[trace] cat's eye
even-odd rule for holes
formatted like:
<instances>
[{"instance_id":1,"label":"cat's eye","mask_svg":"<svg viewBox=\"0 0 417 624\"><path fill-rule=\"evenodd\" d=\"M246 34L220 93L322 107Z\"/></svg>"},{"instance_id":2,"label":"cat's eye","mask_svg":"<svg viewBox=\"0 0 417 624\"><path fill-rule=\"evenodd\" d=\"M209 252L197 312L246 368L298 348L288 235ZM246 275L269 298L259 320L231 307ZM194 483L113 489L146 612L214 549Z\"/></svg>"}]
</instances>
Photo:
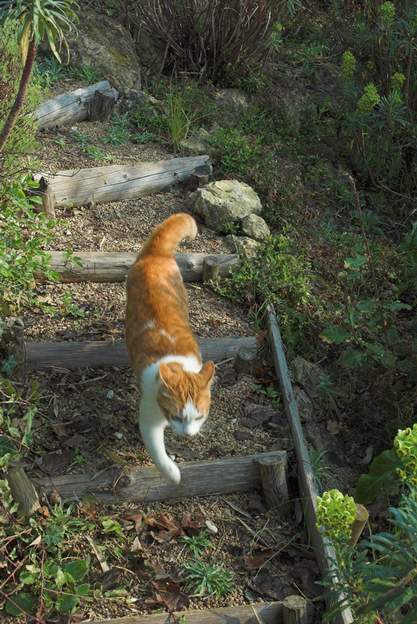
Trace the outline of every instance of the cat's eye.
<instances>
[{"instance_id":1,"label":"cat's eye","mask_svg":"<svg viewBox=\"0 0 417 624\"><path fill-rule=\"evenodd\" d=\"M173 420L177 422L183 422L183 418L181 416L177 415L178 416L173 416L172 419Z\"/></svg>"}]
</instances>

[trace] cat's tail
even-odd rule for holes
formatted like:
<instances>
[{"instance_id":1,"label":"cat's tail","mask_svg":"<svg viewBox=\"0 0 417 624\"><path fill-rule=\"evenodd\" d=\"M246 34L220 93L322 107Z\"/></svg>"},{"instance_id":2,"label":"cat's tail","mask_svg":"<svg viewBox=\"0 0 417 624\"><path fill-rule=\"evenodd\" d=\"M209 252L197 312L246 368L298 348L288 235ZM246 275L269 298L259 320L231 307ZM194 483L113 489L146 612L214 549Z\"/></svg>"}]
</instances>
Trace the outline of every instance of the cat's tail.
<instances>
[{"instance_id":1,"label":"cat's tail","mask_svg":"<svg viewBox=\"0 0 417 624\"><path fill-rule=\"evenodd\" d=\"M180 242L185 239L192 240L197 236L198 232L196 223L193 217L185 213L176 213L168 218L155 229L139 254L138 259L149 255L171 257L175 254L176 249Z\"/></svg>"}]
</instances>

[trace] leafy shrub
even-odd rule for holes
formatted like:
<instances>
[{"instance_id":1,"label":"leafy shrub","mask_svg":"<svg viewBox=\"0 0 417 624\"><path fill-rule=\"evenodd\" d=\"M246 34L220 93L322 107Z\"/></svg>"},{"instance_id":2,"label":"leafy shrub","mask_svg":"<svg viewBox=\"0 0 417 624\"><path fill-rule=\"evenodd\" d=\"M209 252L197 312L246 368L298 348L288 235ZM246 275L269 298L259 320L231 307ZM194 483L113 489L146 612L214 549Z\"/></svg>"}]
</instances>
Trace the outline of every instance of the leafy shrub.
<instances>
[{"instance_id":1,"label":"leafy shrub","mask_svg":"<svg viewBox=\"0 0 417 624\"><path fill-rule=\"evenodd\" d=\"M24 306L41 305L34 290L36 273L45 273L50 280L55 276L49 267L49 255L43 249L52 239L53 222L42 212L36 212L36 207L40 202L40 197L28 197L27 191L31 189L36 190L37 184L32 183L29 177L24 177L15 181L6 182L0 189L0 315L15 314Z\"/></svg>"},{"instance_id":2,"label":"leafy shrub","mask_svg":"<svg viewBox=\"0 0 417 624\"><path fill-rule=\"evenodd\" d=\"M285 331L286 341L292 346L297 342L301 334L301 329L306 322L306 314L307 306L312 300L310 280L310 265L303 256L294 241L283 235L276 235L261 245L255 257L248 259L243 258L238 268L217 287L220 293L240 302L244 301L251 306L257 305L262 306L266 303L272 304L278 310L281 325Z\"/></svg>"},{"instance_id":3,"label":"leafy shrub","mask_svg":"<svg viewBox=\"0 0 417 624\"><path fill-rule=\"evenodd\" d=\"M248 174L251 167L254 163L259 150L257 141L250 141L238 128L219 128L210 136L210 143L219 152L219 162L220 168L223 173L229 173L237 175L244 176Z\"/></svg>"},{"instance_id":4,"label":"leafy shrub","mask_svg":"<svg viewBox=\"0 0 417 624\"><path fill-rule=\"evenodd\" d=\"M334 489L324 492L322 496L317 497L317 523L331 539L336 540L341 539L346 540L350 537L351 528L356 516L356 506L353 498L342 494L338 489Z\"/></svg>"},{"instance_id":5,"label":"leafy shrub","mask_svg":"<svg viewBox=\"0 0 417 624\"><path fill-rule=\"evenodd\" d=\"M17 41L17 25L9 20L0 27L0 39L2 43L0 47L0 131L13 104L18 88L22 70L21 51ZM41 97L41 89L35 78L29 87L23 110L7 141L7 149L4 155L6 159L2 170L6 173L11 173L20 169L19 159L33 151L36 145L36 124L30 114L39 104Z\"/></svg>"},{"instance_id":6,"label":"leafy shrub","mask_svg":"<svg viewBox=\"0 0 417 624\"><path fill-rule=\"evenodd\" d=\"M276 3L269 0L262 0L254 4L251 0L228 0L224 2L206 2L202 0L144 0L143 2L131 4L129 14L134 28L138 29L139 25L144 29L158 49L164 61L163 70L168 73L177 72L184 72L217 81L223 77L229 66L244 66L262 59L264 52L264 41L276 10Z\"/></svg>"}]
</instances>

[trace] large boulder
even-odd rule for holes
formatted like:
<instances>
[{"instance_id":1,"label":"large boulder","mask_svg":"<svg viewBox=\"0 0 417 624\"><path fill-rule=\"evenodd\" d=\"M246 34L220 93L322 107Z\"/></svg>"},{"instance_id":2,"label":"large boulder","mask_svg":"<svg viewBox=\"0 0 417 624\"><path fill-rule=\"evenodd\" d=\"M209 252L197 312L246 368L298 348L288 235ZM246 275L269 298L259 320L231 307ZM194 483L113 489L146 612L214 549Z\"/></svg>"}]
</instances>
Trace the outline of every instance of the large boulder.
<instances>
[{"instance_id":1,"label":"large boulder","mask_svg":"<svg viewBox=\"0 0 417 624\"><path fill-rule=\"evenodd\" d=\"M316 364L312 363L300 356L294 358L292 365L292 369L294 382L300 386L306 391L310 398L314 399L319 398L321 381L325 376L324 371Z\"/></svg>"},{"instance_id":2,"label":"large boulder","mask_svg":"<svg viewBox=\"0 0 417 624\"><path fill-rule=\"evenodd\" d=\"M89 9L85 9L80 16L79 24L76 31L67 37L71 55L71 63L77 65L86 65L92 67L105 78L109 80L113 86L120 90L140 88L140 66L131 35L124 27L105 14L99 14Z\"/></svg>"},{"instance_id":3,"label":"large boulder","mask_svg":"<svg viewBox=\"0 0 417 624\"><path fill-rule=\"evenodd\" d=\"M247 184L234 180L222 180L211 183L204 187L199 189L193 194L192 201L195 212L200 216L204 218L206 225L210 228L220 233L224 232L226 227L235 223L239 223L247 216L251 214L259 214L262 209L261 201L255 191Z\"/></svg>"},{"instance_id":4,"label":"large boulder","mask_svg":"<svg viewBox=\"0 0 417 624\"><path fill-rule=\"evenodd\" d=\"M254 239L258 241L264 241L269 237L271 233L269 228L267 224L263 218L255 214L250 214L243 219L241 223L241 228L243 233L249 237Z\"/></svg>"}]
</instances>

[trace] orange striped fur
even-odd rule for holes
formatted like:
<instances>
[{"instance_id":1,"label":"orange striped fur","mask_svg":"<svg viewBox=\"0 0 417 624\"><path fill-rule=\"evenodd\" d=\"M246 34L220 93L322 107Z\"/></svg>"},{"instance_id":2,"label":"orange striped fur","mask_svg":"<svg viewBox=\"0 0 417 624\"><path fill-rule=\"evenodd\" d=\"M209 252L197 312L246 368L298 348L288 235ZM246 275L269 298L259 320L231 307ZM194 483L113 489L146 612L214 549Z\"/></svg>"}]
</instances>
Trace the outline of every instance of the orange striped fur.
<instances>
[{"instance_id":1,"label":"orange striped fur","mask_svg":"<svg viewBox=\"0 0 417 624\"><path fill-rule=\"evenodd\" d=\"M194 239L197 234L197 227L193 218L185 213L178 213L170 217L156 228L139 255L129 273L127 283L126 342L132 367L140 385L142 395L139 412L139 424L144 442L153 460L161 472L176 484L181 480L178 467L166 454L163 435L165 427L169 425L178 435L195 435L208 416L214 372L214 362L202 363L200 351L189 324L186 291L174 255L179 242L184 239Z\"/></svg>"}]
</instances>

